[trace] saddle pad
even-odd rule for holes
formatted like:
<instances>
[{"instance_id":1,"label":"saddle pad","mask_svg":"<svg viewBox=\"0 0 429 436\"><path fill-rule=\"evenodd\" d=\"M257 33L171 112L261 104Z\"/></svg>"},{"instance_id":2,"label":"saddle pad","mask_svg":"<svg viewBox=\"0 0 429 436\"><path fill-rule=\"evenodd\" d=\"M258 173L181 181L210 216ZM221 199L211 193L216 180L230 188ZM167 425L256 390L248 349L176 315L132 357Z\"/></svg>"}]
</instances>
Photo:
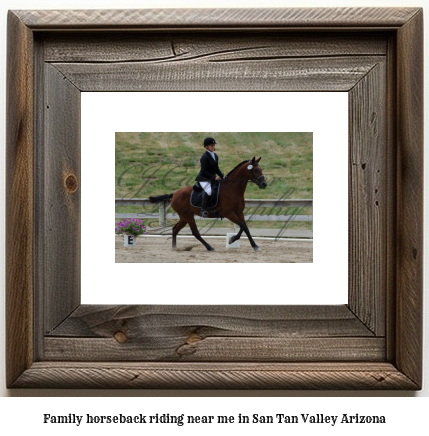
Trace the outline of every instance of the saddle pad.
<instances>
[{"instance_id":1,"label":"saddle pad","mask_svg":"<svg viewBox=\"0 0 429 436\"><path fill-rule=\"evenodd\" d=\"M218 183L213 186L212 187L212 194L210 197L209 202L207 207L210 208L215 208L218 202L220 184ZM202 202L202 196L203 190L199 191L197 191L193 190L191 196L190 201L192 206L197 208L201 208Z\"/></svg>"}]
</instances>

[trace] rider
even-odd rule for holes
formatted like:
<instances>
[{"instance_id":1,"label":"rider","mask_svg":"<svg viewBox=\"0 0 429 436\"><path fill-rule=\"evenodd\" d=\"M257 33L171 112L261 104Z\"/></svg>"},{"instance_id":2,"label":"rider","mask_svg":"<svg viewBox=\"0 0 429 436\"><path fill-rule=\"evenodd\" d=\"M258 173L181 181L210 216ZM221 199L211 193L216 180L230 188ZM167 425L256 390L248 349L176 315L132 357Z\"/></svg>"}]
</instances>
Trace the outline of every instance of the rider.
<instances>
[{"instance_id":1,"label":"rider","mask_svg":"<svg viewBox=\"0 0 429 436\"><path fill-rule=\"evenodd\" d=\"M201 165L201 169L195 180L199 182L204 191L203 192L201 212L201 216L204 218L208 218L207 208L208 202L212 192L212 184L224 177L223 173L220 170L218 164L218 156L214 153L216 144L215 140L211 137L207 137L204 141L204 147L206 148L206 152L202 156L200 160Z\"/></svg>"}]
</instances>

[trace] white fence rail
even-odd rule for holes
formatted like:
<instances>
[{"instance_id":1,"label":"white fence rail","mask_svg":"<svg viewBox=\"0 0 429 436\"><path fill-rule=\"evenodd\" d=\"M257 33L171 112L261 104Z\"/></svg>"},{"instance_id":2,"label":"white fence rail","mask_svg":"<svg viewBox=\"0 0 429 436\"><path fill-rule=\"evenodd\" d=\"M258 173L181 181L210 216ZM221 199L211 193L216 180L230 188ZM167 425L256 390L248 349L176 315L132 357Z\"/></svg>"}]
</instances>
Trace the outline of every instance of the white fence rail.
<instances>
[{"instance_id":1,"label":"white fence rail","mask_svg":"<svg viewBox=\"0 0 429 436\"><path fill-rule=\"evenodd\" d=\"M300 221L313 221L313 215L305 215L291 214L283 215L276 212L281 212L285 209L290 208L306 208L313 207L313 199L284 199L278 200L256 199L246 199L245 217L246 221L279 221L283 222ZM123 198L121 199L115 199L115 206L139 206L155 210L154 212L143 211L140 213L115 213L115 219L133 218L148 219L154 219L158 218L160 227L167 227L167 219L179 219L177 213L166 213L170 205L170 201L165 201L155 205L145 198L139 198L133 199ZM261 214L261 208L269 208L268 214ZM195 219L203 219L200 217L195 215Z\"/></svg>"}]
</instances>

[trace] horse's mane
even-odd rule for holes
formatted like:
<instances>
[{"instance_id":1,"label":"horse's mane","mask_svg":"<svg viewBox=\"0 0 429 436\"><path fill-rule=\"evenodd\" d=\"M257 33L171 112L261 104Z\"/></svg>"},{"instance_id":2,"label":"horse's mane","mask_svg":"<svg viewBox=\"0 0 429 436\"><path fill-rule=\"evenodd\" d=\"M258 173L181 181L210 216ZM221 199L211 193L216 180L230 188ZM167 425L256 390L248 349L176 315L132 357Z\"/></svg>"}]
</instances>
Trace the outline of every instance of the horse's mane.
<instances>
[{"instance_id":1,"label":"horse's mane","mask_svg":"<svg viewBox=\"0 0 429 436\"><path fill-rule=\"evenodd\" d=\"M250 160L245 160L239 164L228 173L226 177L227 177L232 173L239 167L244 163L249 161Z\"/></svg>"}]
</instances>

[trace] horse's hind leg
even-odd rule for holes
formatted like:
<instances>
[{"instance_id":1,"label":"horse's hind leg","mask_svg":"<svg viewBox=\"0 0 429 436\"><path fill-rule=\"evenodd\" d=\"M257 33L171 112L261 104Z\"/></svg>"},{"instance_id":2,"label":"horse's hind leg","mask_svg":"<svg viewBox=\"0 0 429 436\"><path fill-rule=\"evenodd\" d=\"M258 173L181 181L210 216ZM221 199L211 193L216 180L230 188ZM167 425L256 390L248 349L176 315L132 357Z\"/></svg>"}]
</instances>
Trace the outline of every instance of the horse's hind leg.
<instances>
[{"instance_id":1,"label":"horse's hind leg","mask_svg":"<svg viewBox=\"0 0 429 436\"><path fill-rule=\"evenodd\" d=\"M173 228L172 233L173 237L172 238L172 246L173 250L176 249L176 239L177 235L180 231L182 229L186 226L187 222L185 221L179 220L181 221L177 222Z\"/></svg>"},{"instance_id":2,"label":"horse's hind leg","mask_svg":"<svg viewBox=\"0 0 429 436\"><path fill-rule=\"evenodd\" d=\"M206 247L208 251L214 251L215 249L208 244L201 236L199 232L196 224L194 219L192 219L189 223L193 236L197 239Z\"/></svg>"}]
</instances>

